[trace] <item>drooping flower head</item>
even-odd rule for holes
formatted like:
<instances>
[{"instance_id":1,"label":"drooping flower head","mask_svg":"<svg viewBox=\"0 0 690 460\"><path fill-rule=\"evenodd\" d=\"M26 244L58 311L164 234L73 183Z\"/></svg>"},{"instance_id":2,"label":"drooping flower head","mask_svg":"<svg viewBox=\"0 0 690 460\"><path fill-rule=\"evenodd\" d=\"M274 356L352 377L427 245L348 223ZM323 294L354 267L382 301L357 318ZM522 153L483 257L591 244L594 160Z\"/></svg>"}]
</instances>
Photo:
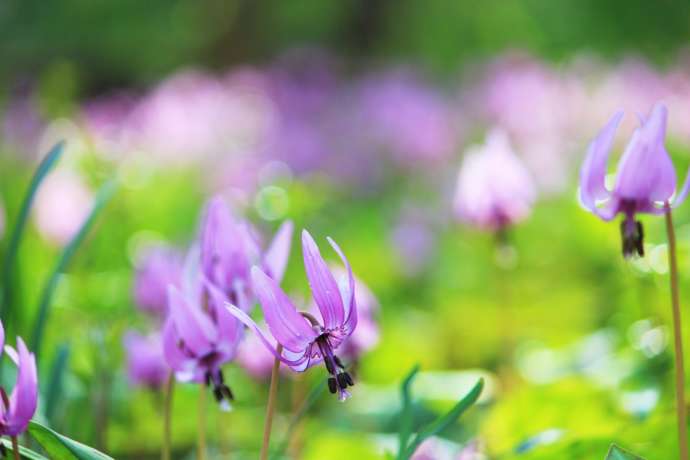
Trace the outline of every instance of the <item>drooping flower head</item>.
<instances>
[{"instance_id":1,"label":"drooping flower head","mask_svg":"<svg viewBox=\"0 0 690 460\"><path fill-rule=\"evenodd\" d=\"M349 263L339 247L332 239L328 238L329 243L340 257L346 269L347 276L343 283L338 283L322 257L315 242L305 229L302 233L303 254L305 269L314 300L321 316L320 320L310 313L298 311L292 302L279 286L277 282L257 267L252 268L253 286L263 310L268 328L280 347L274 347L255 322L240 309L228 303L228 310L256 333L266 347L275 357L295 371L302 372L311 366L323 361L329 374L328 384L331 393L337 393L341 401L346 400L350 395L346 388L354 384L352 378L335 352L342 343L352 335L357 325L357 313L354 276Z\"/></svg>"},{"instance_id":2,"label":"drooping flower head","mask_svg":"<svg viewBox=\"0 0 690 460\"><path fill-rule=\"evenodd\" d=\"M164 355L169 366L173 369L178 380L185 382L203 383L213 387L214 395L219 403L226 405L234 398L229 386L224 381L221 366L234 358L243 332L242 326L224 307L228 297L205 278L193 261L198 260L198 254L193 248L186 264L184 281L181 289L171 285L169 289L169 315L163 329L163 345Z\"/></svg>"},{"instance_id":3,"label":"drooping flower head","mask_svg":"<svg viewBox=\"0 0 690 460\"><path fill-rule=\"evenodd\" d=\"M667 108L661 104L656 104L647 118L640 117L640 126L636 128L618 164L614 185L612 189L607 188L605 183L608 156L612 147L616 130L623 116L622 112L616 113L590 144L580 174L580 200L585 207L605 221L611 221L619 212L625 216L621 224L622 248L625 258L635 254L644 256L642 224L635 219L637 213L663 214L670 207L677 207L687 196L689 183L687 179L683 188L673 201L671 200L676 190L676 175L673 165L664 145L667 119Z\"/></svg>"},{"instance_id":4,"label":"drooping flower head","mask_svg":"<svg viewBox=\"0 0 690 460\"><path fill-rule=\"evenodd\" d=\"M287 221L280 227L270 245L263 255L255 231L248 222L235 220L223 199L216 196L209 201L202 224L200 237L201 269L206 278L222 291L232 303L245 311L249 311L254 302L254 295L251 288L250 269L253 265L260 265L268 275L279 282L282 278L287 264L292 234L292 223Z\"/></svg>"},{"instance_id":5,"label":"drooping flower head","mask_svg":"<svg viewBox=\"0 0 690 460\"><path fill-rule=\"evenodd\" d=\"M163 347L160 335L156 333L144 336L136 332L130 331L125 336L124 343L127 354L128 377L132 385L148 387L154 389L160 388L165 382L170 372L163 355Z\"/></svg>"},{"instance_id":6,"label":"drooping flower head","mask_svg":"<svg viewBox=\"0 0 690 460\"><path fill-rule=\"evenodd\" d=\"M4 351L18 367L16 383L9 397L4 388L0 388L0 402L1 406L0 415L0 435L17 436L25 431L36 410L38 397L38 384L35 357L33 353L29 352L22 338L17 336L17 350L8 345L4 346ZM4 345L5 336L2 324L0 324L0 348Z\"/></svg>"},{"instance_id":7,"label":"drooping flower head","mask_svg":"<svg viewBox=\"0 0 690 460\"><path fill-rule=\"evenodd\" d=\"M153 247L145 250L138 261L134 280L134 296L136 304L145 311L164 318L167 313L167 293L169 285L179 286L181 282L182 270L182 258L178 253L171 249L163 247Z\"/></svg>"},{"instance_id":8,"label":"drooping flower head","mask_svg":"<svg viewBox=\"0 0 690 460\"><path fill-rule=\"evenodd\" d=\"M484 145L471 147L466 154L459 172L454 202L455 211L459 218L482 229L499 231L526 218L530 214L536 195L535 187L528 171L513 151L506 134L501 131L495 130L488 135Z\"/></svg>"}]
</instances>

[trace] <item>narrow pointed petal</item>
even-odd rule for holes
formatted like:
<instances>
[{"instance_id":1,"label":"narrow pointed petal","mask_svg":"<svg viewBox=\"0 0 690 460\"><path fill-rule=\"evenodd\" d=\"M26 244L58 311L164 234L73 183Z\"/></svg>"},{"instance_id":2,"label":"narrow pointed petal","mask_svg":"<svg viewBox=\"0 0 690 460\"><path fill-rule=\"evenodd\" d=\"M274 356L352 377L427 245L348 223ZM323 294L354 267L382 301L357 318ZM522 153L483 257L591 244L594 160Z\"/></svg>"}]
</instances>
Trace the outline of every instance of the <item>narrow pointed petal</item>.
<instances>
[{"instance_id":1,"label":"narrow pointed petal","mask_svg":"<svg viewBox=\"0 0 690 460\"><path fill-rule=\"evenodd\" d=\"M356 327L358 318L355 291L355 281L351 266L348 260L340 248L334 240L328 237L328 242L339 256L347 270L348 282L347 297L343 297L343 301L347 307L347 314L344 323L345 334L351 334Z\"/></svg>"},{"instance_id":2,"label":"narrow pointed petal","mask_svg":"<svg viewBox=\"0 0 690 460\"><path fill-rule=\"evenodd\" d=\"M252 274L253 286L257 297L260 301L266 322L272 334L283 347L294 352L305 350L309 344L314 341L317 335L306 319L297 311L289 299L275 281L269 277L257 267L252 267Z\"/></svg>"},{"instance_id":3,"label":"narrow pointed petal","mask_svg":"<svg viewBox=\"0 0 690 460\"><path fill-rule=\"evenodd\" d=\"M623 116L623 112L619 110L610 120L593 141L589 145L587 154L580 175L580 198L584 206L591 211L596 212L597 207L596 204L597 200L602 200L607 198L611 195L606 189L605 182L607 163L617 128Z\"/></svg>"},{"instance_id":4,"label":"narrow pointed petal","mask_svg":"<svg viewBox=\"0 0 690 460\"><path fill-rule=\"evenodd\" d=\"M201 356L209 352L212 348L212 343L217 339L217 331L210 319L202 310L200 305L191 305L174 286L170 286L169 291L169 304L170 314L180 337L184 342L187 347L197 355Z\"/></svg>"},{"instance_id":5,"label":"narrow pointed petal","mask_svg":"<svg viewBox=\"0 0 690 460\"><path fill-rule=\"evenodd\" d=\"M667 110L663 105L657 104L642 126L635 131L619 163L618 170L614 192L622 199L644 201L666 201L673 195L676 185L676 177L673 165L664 145L666 126Z\"/></svg>"},{"instance_id":6,"label":"narrow pointed petal","mask_svg":"<svg viewBox=\"0 0 690 460\"><path fill-rule=\"evenodd\" d=\"M688 193L690 190L690 169L686 175L686 178L682 187L676 196L673 201L672 206L674 208L678 207L687 197Z\"/></svg>"},{"instance_id":7,"label":"narrow pointed petal","mask_svg":"<svg viewBox=\"0 0 690 460\"><path fill-rule=\"evenodd\" d=\"M293 222L287 221L282 224L278 230L265 254L263 263L266 273L278 283L282 281L287 264L291 245L291 241L293 230Z\"/></svg>"},{"instance_id":8,"label":"narrow pointed petal","mask_svg":"<svg viewBox=\"0 0 690 460\"><path fill-rule=\"evenodd\" d=\"M169 367L177 371L182 370L189 358L183 354L179 345L180 339L172 319L168 318L163 327L163 332L162 336L163 340L163 351L164 357Z\"/></svg>"},{"instance_id":9,"label":"narrow pointed petal","mask_svg":"<svg viewBox=\"0 0 690 460\"><path fill-rule=\"evenodd\" d=\"M18 435L25 431L28 423L36 412L38 392L38 385L35 358L33 354L29 352L22 339L18 336L17 343L19 361L17 379L16 384L10 397L10 409L7 415L7 420L6 433L13 436Z\"/></svg>"},{"instance_id":10,"label":"narrow pointed petal","mask_svg":"<svg viewBox=\"0 0 690 460\"><path fill-rule=\"evenodd\" d=\"M228 300L223 292L222 292L206 278L204 278L204 285L208 291L211 299L208 306L213 309L215 314L217 325L219 338L219 342L223 342L225 346L231 348L227 351L233 355L238 344L242 337L243 327L239 321L226 310L225 305Z\"/></svg>"},{"instance_id":11,"label":"narrow pointed petal","mask_svg":"<svg viewBox=\"0 0 690 460\"><path fill-rule=\"evenodd\" d=\"M289 366L298 366L308 359L309 344L304 349L291 351L287 349L284 349L283 354L279 354L275 348L266 337L259 326L244 312L235 306L229 303L225 303L225 306L230 314L231 314L255 333L265 347L273 356ZM288 355L293 358L288 358Z\"/></svg>"},{"instance_id":12,"label":"narrow pointed petal","mask_svg":"<svg viewBox=\"0 0 690 460\"><path fill-rule=\"evenodd\" d=\"M309 233L304 229L302 233L303 253L304 263L312 294L324 320L324 325L326 329L331 329L339 326L343 324L344 314L344 306L337 283L326 263L321 256L318 248L315 242Z\"/></svg>"}]
</instances>

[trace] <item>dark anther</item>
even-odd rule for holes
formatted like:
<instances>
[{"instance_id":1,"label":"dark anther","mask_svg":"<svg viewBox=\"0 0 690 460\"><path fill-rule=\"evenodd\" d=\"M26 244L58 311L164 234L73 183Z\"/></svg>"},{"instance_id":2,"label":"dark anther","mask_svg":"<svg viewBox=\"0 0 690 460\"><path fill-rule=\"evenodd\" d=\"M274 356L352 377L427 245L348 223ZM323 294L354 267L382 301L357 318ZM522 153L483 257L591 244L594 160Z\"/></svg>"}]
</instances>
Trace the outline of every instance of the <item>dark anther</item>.
<instances>
[{"instance_id":1,"label":"dark anther","mask_svg":"<svg viewBox=\"0 0 690 460\"><path fill-rule=\"evenodd\" d=\"M206 372L205 377L205 382L207 386L210 386L211 384L211 376L210 372Z\"/></svg>"},{"instance_id":2,"label":"dark anther","mask_svg":"<svg viewBox=\"0 0 690 460\"><path fill-rule=\"evenodd\" d=\"M347 379L345 375L345 373L341 373L337 375L337 382L339 387L344 390L345 389L347 388L348 384Z\"/></svg>"},{"instance_id":3,"label":"dark anther","mask_svg":"<svg viewBox=\"0 0 690 460\"><path fill-rule=\"evenodd\" d=\"M625 258L628 258L636 254L642 258L644 255L644 248L643 244L644 240L644 234L641 222L635 221L633 226L630 226L626 220L621 222L622 251Z\"/></svg>"},{"instance_id":4,"label":"dark anther","mask_svg":"<svg viewBox=\"0 0 690 460\"><path fill-rule=\"evenodd\" d=\"M354 386L354 382L351 376L348 372L345 372L344 374L347 382L349 386Z\"/></svg>"},{"instance_id":5,"label":"dark anther","mask_svg":"<svg viewBox=\"0 0 690 460\"><path fill-rule=\"evenodd\" d=\"M219 370L218 373L218 382L219 384L223 384L224 382L224 377L222 371Z\"/></svg>"},{"instance_id":6,"label":"dark anther","mask_svg":"<svg viewBox=\"0 0 690 460\"><path fill-rule=\"evenodd\" d=\"M213 393L216 400L219 404L223 399L223 396L221 387L214 387L213 389Z\"/></svg>"},{"instance_id":7,"label":"dark anther","mask_svg":"<svg viewBox=\"0 0 690 460\"><path fill-rule=\"evenodd\" d=\"M336 365L342 369L345 369L345 367L343 363L342 362L339 357L334 355L334 358Z\"/></svg>"},{"instance_id":8,"label":"dark anther","mask_svg":"<svg viewBox=\"0 0 690 460\"><path fill-rule=\"evenodd\" d=\"M327 358L324 360L329 374L335 374L335 369L334 369L332 361L329 359Z\"/></svg>"},{"instance_id":9,"label":"dark anther","mask_svg":"<svg viewBox=\"0 0 690 460\"><path fill-rule=\"evenodd\" d=\"M7 455L7 451L4 445L5 444L0 444L0 456L1 458L5 458Z\"/></svg>"},{"instance_id":10,"label":"dark anther","mask_svg":"<svg viewBox=\"0 0 690 460\"><path fill-rule=\"evenodd\" d=\"M225 385L222 385L221 388L223 394L228 400L233 401L235 400L234 395L231 390L229 386Z\"/></svg>"},{"instance_id":11,"label":"dark anther","mask_svg":"<svg viewBox=\"0 0 690 460\"><path fill-rule=\"evenodd\" d=\"M328 380L328 385L330 393L335 394L337 390L337 386L336 379L332 377L329 377Z\"/></svg>"}]
</instances>

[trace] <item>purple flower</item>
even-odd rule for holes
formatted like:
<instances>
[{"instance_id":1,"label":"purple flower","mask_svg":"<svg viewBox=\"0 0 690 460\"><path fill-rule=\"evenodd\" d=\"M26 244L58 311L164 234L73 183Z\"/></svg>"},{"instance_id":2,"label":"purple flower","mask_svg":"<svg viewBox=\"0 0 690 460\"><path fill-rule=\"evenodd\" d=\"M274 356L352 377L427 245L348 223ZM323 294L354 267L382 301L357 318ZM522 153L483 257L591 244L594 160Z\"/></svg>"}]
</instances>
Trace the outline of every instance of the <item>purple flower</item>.
<instances>
[{"instance_id":1,"label":"purple flower","mask_svg":"<svg viewBox=\"0 0 690 460\"><path fill-rule=\"evenodd\" d=\"M621 225L623 256L628 257L635 253L644 256L642 224L634 217L639 213L662 214L670 207L676 207L686 198L690 183L687 179L682 189L671 203L671 199L676 190L676 175L673 165L664 145L667 119L667 108L659 103L654 106L648 118L640 117L640 125L634 132L619 162L613 189L608 189L605 184L607 162L617 128L623 116L623 112L616 113L590 144L580 175L580 200L586 208L605 221L610 221L619 213L625 214Z\"/></svg>"},{"instance_id":2,"label":"purple flower","mask_svg":"<svg viewBox=\"0 0 690 460\"><path fill-rule=\"evenodd\" d=\"M188 258L187 267L192 266L181 290L174 286L169 286L169 315L163 329L163 349L165 358L168 364L175 372L177 379L181 381L203 383L213 387L214 395L219 403L226 405L234 398L231 391L224 381L221 366L233 359L242 336L243 329L240 323L222 306L227 302L227 297L194 268L195 255L193 250Z\"/></svg>"},{"instance_id":3,"label":"purple flower","mask_svg":"<svg viewBox=\"0 0 690 460\"><path fill-rule=\"evenodd\" d=\"M338 246L332 239L328 238L329 243L340 257L347 270L347 280L339 285L322 257L316 244L310 234L305 229L302 234L303 253L305 268L314 300L318 307L321 318L320 322L315 316L305 312L299 312L275 280L270 277L257 267L252 267L252 277L254 289L261 304L268 327L275 340L284 348L281 354L264 335L255 322L241 310L228 303L228 310L256 333L266 347L275 357L295 371L301 372L323 360L330 376L327 383L332 394L338 392L340 401L345 401L350 395L346 388L355 384L344 365L334 352L354 331L357 324L357 310L356 306L354 276L348 261Z\"/></svg>"},{"instance_id":4,"label":"purple flower","mask_svg":"<svg viewBox=\"0 0 690 460\"><path fill-rule=\"evenodd\" d=\"M144 311L163 317L167 314L167 293L169 285L180 286L182 271L182 263L180 255L175 251L169 248L159 246L145 249L137 264L134 285L134 296L136 304Z\"/></svg>"},{"instance_id":5,"label":"purple flower","mask_svg":"<svg viewBox=\"0 0 690 460\"><path fill-rule=\"evenodd\" d=\"M201 268L204 275L227 296L230 302L249 312L254 302L254 295L251 288L250 267L259 264L268 275L279 282L284 274L288 259L292 234L292 222L286 221L278 230L272 242L262 257L256 233L247 221L235 221L222 197L214 197L208 203L200 232Z\"/></svg>"},{"instance_id":6,"label":"purple flower","mask_svg":"<svg viewBox=\"0 0 690 460\"><path fill-rule=\"evenodd\" d=\"M127 352L128 374L131 384L139 386L146 386L155 389L160 388L165 382L170 372L165 362L161 337L157 334L152 334L148 336L143 336L135 332L130 332L125 335L124 344Z\"/></svg>"},{"instance_id":7,"label":"purple flower","mask_svg":"<svg viewBox=\"0 0 690 460\"><path fill-rule=\"evenodd\" d=\"M2 404L2 410L0 410L0 435L17 436L23 433L34 414L37 406L38 390L37 372L34 354L29 352L23 340L18 336L17 341L17 350L8 345L4 346L5 352L16 365L18 369L15 386L9 398L4 388L0 388L0 393ZM0 323L0 348L4 343L5 336L4 329Z\"/></svg>"},{"instance_id":8,"label":"purple flower","mask_svg":"<svg viewBox=\"0 0 690 460\"><path fill-rule=\"evenodd\" d=\"M488 136L484 145L470 148L466 154L459 173L454 203L456 213L458 217L480 228L496 231L525 219L530 213L536 194L533 182L526 168L512 150L507 136L502 131L494 130Z\"/></svg>"}]
</instances>

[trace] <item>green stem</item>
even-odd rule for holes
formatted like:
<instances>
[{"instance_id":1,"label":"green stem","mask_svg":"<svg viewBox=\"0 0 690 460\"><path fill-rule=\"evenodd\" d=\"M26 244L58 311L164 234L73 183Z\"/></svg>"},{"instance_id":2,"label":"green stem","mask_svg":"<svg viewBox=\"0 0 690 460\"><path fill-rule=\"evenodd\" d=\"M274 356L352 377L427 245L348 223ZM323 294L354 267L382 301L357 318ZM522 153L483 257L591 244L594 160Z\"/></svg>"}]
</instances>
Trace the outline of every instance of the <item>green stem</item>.
<instances>
[{"instance_id":1,"label":"green stem","mask_svg":"<svg viewBox=\"0 0 690 460\"><path fill-rule=\"evenodd\" d=\"M20 460L20 456L18 440L16 436L12 436L11 438L13 454L15 460Z\"/></svg>"},{"instance_id":2,"label":"green stem","mask_svg":"<svg viewBox=\"0 0 690 460\"><path fill-rule=\"evenodd\" d=\"M263 440L260 457L261 460L268 460L268 455L273 418L274 415L278 384L279 374L280 360L276 358L272 369L270 386L269 391L263 437ZM277 352L279 356L282 352L282 345L277 345Z\"/></svg>"},{"instance_id":3,"label":"green stem","mask_svg":"<svg viewBox=\"0 0 690 460\"><path fill-rule=\"evenodd\" d=\"M171 372L166 383L164 407L163 443L161 454L161 460L170 460L171 456L171 418L173 395L175 378L173 373Z\"/></svg>"},{"instance_id":4,"label":"green stem","mask_svg":"<svg viewBox=\"0 0 690 460\"><path fill-rule=\"evenodd\" d=\"M686 415L685 394L684 396L685 385L684 364L682 342L682 329L680 303L678 284L678 273L676 251L676 242L670 206L667 203L665 217L668 241L668 251L671 295L672 301L675 357L675 376L676 404L680 458L682 460L688 460L687 422Z\"/></svg>"},{"instance_id":5,"label":"green stem","mask_svg":"<svg viewBox=\"0 0 690 460\"><path fill-rule=\"evenodd\" d=\"M198 412L198 427L197 450L197 460L205 460L206 456L206 407L207 397L205 384L199 385L200 393L199 391Z\"/></svg>"}]
</instances>

